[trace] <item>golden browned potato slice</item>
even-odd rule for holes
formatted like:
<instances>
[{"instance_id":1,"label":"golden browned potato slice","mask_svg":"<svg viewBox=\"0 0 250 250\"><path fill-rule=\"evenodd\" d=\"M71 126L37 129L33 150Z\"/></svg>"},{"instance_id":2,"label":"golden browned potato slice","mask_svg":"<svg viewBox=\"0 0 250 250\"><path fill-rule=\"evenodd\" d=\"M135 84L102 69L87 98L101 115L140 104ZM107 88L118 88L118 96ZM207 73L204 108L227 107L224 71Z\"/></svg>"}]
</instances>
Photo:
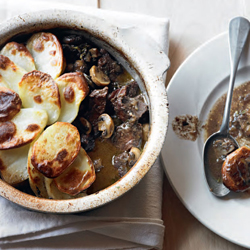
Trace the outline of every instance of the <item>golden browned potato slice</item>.
<instances>
[{"instance_id":1,"label":"golden browned potato slice","mask_svg":"<svg viewBox=\"0 0 250 250\"><path fill-rule=\"evenodd\" d=\"M242 146L228 155L223 163L221 171L222 172L222 176L223 182L226 187L232 191L237 192L241 192L245 191L250 188L249 182L250 180L250 173L249 169L250 157L250 148L245 146Z\"/></svg>"},{"instance_id":2,"label":"golden browned potato slice","mask_svg":"<svg viewBox=\"0 0 250 250\"><path fill-rule=\"evenodd\" d=\"M54 79L58 77L62 72L64 64L62 47L56 36L50 33L41 32L35 34L28 40L27 44L27 48L33 57L35 61L36 69L45 73L47 73L51 75Z\"/></svg>"},{"instance_id":3,"label":"golden browned potato slice","mask_svg":"<svg viewBox=\"0 0 250 250\"><path fill-rule=\"evenodd\" d=\"M76 72L72 73L68 73L64 74L55 80L58 85L59 91L60 92L61 110L60 115L58 119L58 121L71 123L76 117L78 113L80 104L82 102L89 92L89 88L84 76L80 73L79 72Z\"/></svg>"},{"instance_id":4,"label":"golden browned potato slice","mask_svg":"<svg viewBox=\"0 0 250 250\"><path fill-rule=\"evenodd\" d=\"M28 153L30 145L31 144L28 144L21 147L13 149L4 150L0 150L0 170L2 179L11 185L14 185L22 182L27 179L28 179L27 164Z\"/></svg>"},{"instance_id":5,"label":"golden browned potato slice","mask_svg":"<svg viewBox=\"0 0 250 250\"><path fill-rule=\"evenodd\" d=\"M61 192L57 187L53 179L50 179L45 177L45 184L46 188L49 198L60 200L71 199L76 198L83 197L87 195L86 192L82 192L74 196Z\"/></svg>"},{"instance_id":6,"label":"golden browned potato slice","mask_svg":"<svg viewBox=\"0 0 250 250\"><path fill-rule=\"evenodd\" d=\"M8 149L20 147L33 141L39 133L43 130L46 125L48 117L46 111L37 109L21 109L20 111L12 120L4 122L0 122L0 149Z\"/></svg>"},{"instance_id":7,"label":"golden browned potato slice","mask_svg":"<svg viewBox=\"0 0 250 250\"><path fill-rule=\"evenodd\" d=\"M18 84L21 80L24 74L28 72L22 68L18 66L7 57L3 55L0 55L0 73L5 83L6 82L8 86L8 87L18 93Z\"/></svg>"},{"instance_id":8,"label":"golden browned potato slice","mask_svg":"<svg viewBox=\"0 0 250 250\"><path fill-rule=\"evenodd\" d=\"M34 167L48 178L54 178L60 175L74 160L77 156L81 148L80 137L79 133L76 127L68 123L58 122L48 127L46 130L45 130L34 144L32 151L31 161Z\"/></svg>"},{"instance_id":9,"label":"golden browned potato slice","mask_svg":"<svg viewBox=\"0 0 250 250\"><path fill-rule=\"evenodd\" d=\"M60 101L60 96L58 88L56 83L51 76L45 73L38 71L33 71L24 75L19 85L19 94L22 100L23 107L28 108L37 108L42 109L47 111L48 117L48 125L54 123L59 118L61 106Z\"/></svg>"},{"instance_id":10,"label":"golden browned potato slice","mask_svg":"<svg viewBox=\"0 0 250 250\"><path fill-rule=\"evenodd\" d=\"M92 161L88 155L82 147L77 157L70 167L65 170L60 176L54 179L56 185L61 192L66 193L70 195L76 195L86 189L94 182L96 177L95 172L94 166Z\"/></svg>"},{"instance_id":11,"label":"golden browned potato slice","mask_svg":"<svg viewBox=\"0 0 250 250\"><path fill-rule=\"evenodd\" d=\"M45 185L45 176L42 174L35 168L34 167L31 162L32 146L33 148L34 143L32 143L29 148L29 152L27 158L28 156L27 163L27 169L29 180L30 187L37 197L45 198L49 198Z\"/></svg>"},{"instance_id":12,"label":"golden browned potato slice","mask_svg":"<svg viewBox=\"0 0 250 250\"><path fill-rule=\"evenodd\" d=\"M17 65L29 72L36 69L35 66L34 60L27 48L22 44L21 44L14 42L10 42L6 44L1 51L0 54L5 56L7 57Z\"/></svg>"},{"instance_id":13,"label":"golden browned potato slice","mask_svg":"<svg viewBox=\"0 0 250 250\"><path fill-rule=\"evenodd\" d=\"M20 98L18 94L10 89L0 86L0 122L4 122L5 121L10 120L20 111L22 103Z\"/></svg>"}]
</instances>

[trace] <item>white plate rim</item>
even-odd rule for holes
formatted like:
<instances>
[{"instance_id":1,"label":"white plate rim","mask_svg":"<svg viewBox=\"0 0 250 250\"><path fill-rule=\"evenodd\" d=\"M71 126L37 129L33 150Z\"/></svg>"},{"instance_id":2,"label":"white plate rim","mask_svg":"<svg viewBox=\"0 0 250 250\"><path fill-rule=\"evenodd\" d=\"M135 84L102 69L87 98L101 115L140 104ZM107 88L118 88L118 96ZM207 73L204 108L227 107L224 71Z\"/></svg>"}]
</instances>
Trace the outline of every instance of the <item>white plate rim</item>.
<instances>
[{"instance_id":1,"label":"white plate rim","mask_svg":"<svg viewBox=\"0 0 250 250\"><path fill-rule=\"evenodd\" d=\"M249 248L250 246L250 241L247 242L242 239L233 238L227 236L227 231L223 232L219 231L216 226L212 223L207 223L207 220L202 217L199 212L194 209L190 203L190 201L179 192L179 186L174 182L169 170L171 169L167 163L169 158L166 152L166 145L168 145L168 139L170 132L172 129L171 121L172 123L171 114L171 104L172 106L170 95L171 97L171 90L176 81L176 79L182 72L184 67L187 67L191 60L192 60L214 43L215 43L219 40L225 40L225 37L227 37L227 32L222 32L224 33L219 34L203 44L188 56L175 73L167 87L167 92L169 99L169 107L170 113L169 122L169 126L164 146L162 150L161 157L165 173L173 189L181 201L184 205L195 218L199 220L202 224L215 233L223 238L241 246ZM244 62L240 64L239 68L244 68L245 64L249 66L249 55L244 58ZM229 75L230 69L229 67L228 72L224 72L225 77ZM249 236L247 231L245 237ZM227 57L229 58L229 53ZM173 143L171 140L171 144ZM229 66L229 59L228 63ZM175 139L179 140L178 138ZM225 67L224 70L225 71ZM244 234L244 230L243 231Z\"/></svg>"}]
</instances>

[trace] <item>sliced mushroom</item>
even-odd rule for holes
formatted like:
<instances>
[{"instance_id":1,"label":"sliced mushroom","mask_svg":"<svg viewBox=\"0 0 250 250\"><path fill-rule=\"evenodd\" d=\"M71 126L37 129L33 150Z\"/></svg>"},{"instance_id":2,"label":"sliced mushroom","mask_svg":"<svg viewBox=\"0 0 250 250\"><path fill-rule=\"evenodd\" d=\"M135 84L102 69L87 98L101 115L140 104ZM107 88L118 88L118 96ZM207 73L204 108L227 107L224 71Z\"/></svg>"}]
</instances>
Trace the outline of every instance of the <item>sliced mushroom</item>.
<instances>
[{"instance_id":1,"label":"sliced mushroom","mask_svg":"<svg viewBox=\"0 0 250 250\"><path fill-rule=\"evenodd\" d=\"M90 71L90 75L93 82L98 86L106 86L110 84L110 80L109 78L104 72L94 65L94 66L91 67Z\"/></svg>"},{"instance_id":2,"label":"sliced mushroom","mask_svg":"<svg viewBox=\"0 0 250 250\"><path fill-rule=\"evenodd\" d=\"M132 147L129 152L129 157L128 161L129 167L132 167L136 162L139 158L141 154L141 153L140 149L136 148L137 147Z\"/></svg>"},{"instance_id":3,"label":"sliced mushroom","mask_svg":"<svg viewBox=\"0 0 250 250\"><path fill-rule=\"evenodd\" d=\"M110 138L112 135L114 131L114 123L111 117L107 114L103 114L99 116L98 121L98 130L103 132L102 133L101 137L102 136L104 138Z\"/></svg>"},{"instance_id":4,"label":"sliced mushroom","mask_svg":"<svg viewBox=\"0 0 250 250\"><path fill-rule=\"evenodd\" d=\"M92 129L92 127L89 121L82 117L80 117L80 121L83 126L83 130L85 131L85 134L90 134Z\"/></svg>"},{"instance_id":5,"label":"sliced mushroom","mask_svg":"<svg viewBox=\"0 0 250 250\"><path fill-rule=\"evenodd\" d=\"M100 53L98 49L96 48L91 48L89 51L92 57L95 58L99 57L100 55Z\"/></svg>"}]
</instances>

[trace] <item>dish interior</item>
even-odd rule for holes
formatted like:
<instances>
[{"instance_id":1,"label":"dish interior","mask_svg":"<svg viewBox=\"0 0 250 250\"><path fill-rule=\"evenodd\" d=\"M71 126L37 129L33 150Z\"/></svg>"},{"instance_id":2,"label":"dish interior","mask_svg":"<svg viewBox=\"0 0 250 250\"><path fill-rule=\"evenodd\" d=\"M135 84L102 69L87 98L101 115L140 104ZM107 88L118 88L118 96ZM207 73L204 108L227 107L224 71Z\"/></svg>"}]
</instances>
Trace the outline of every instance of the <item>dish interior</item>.
<instances>
[{"instance_id":1,"label":"dish interior","mask_svg":"<svg viewBox=\"0 0 250 250\"><path fill-rule=\"evenodd\" d=\"M76 36L80 36L84 39L83 43L86 42L94 48L97 47L100 53L101 48L107 51L118 63L123 68L123 72L120 76L113 80L109 86L108 95L110 95L113 91L135 82L139 85L139 88L136 95L141 95L143 103L148 104L148 109L140 118L140 123L147 124L149 128L150 114L150 110L149 99L145 88L140 76L121 53L113 48L107 43L100 39L95 37L84 31L66 29L64 28L55 28L53 29L37 31L38 32L48 32L54 34L62 44L64 37ZM101 163L95 169L96 175L96 179L92 185L85 192L89 194L95 193L112 185L126 174L132 167L125 164L125 169L118 161L119 166L114 167L114 157L126 151L129 154L130 147L124 150L113 145L112 137L109 139L104 139L100 134L94 139L95 143L94 148L90 150L88 146L85 149L93 162L94 163L101 159ZM89 75L89 68L86 70L72 70L86 74L91 83L89 84L90 92L96 89L100 90L104 88L104 86L97 86L93 81ZM87 99L83 99L80 109L77 117L72 123L77 128L81 136L81 126L79 118L84 112L80 110L84 109L84 103ZM31 34L21 34L13 37L8 42L14 41L20 43L26 43L28 39L33 35ZM28 180L25 181L14 186L18 189L28 194L34 195L28 184ZM124 122L119 118L114 110L112 110L110 115L113 119L115 124L115 132L118 125L119 127ZM139 148L140 154L146 142L145 138L141 137L137 146ZM64 72L61 74L72 72L69 68L69 64L66 57L66 66ZM68 45L64 42L63 46L64 52L66 51L65 46L75 46L74 43ZM94 66L98 62L92 62ZM107 109L108 103L105 109L105 112ZM124 170L120 170L122 166ZM71 199L75 197L67 197ZM99 54L98 59L101 58ZM135 164L136 160L132 163ZM86 104L87 106L91 104ZM148 137L149 130L147 134Z\"/></svg>"}]
</instances>

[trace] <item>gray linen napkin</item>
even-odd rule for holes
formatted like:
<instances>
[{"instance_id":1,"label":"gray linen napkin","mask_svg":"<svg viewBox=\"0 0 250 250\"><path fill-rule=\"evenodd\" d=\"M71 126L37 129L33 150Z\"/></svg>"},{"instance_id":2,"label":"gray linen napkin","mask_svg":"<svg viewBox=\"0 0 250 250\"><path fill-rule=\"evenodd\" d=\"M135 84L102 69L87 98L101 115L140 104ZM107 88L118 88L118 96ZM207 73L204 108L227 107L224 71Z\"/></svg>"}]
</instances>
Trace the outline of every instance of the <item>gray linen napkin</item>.
<instances>
[{"instance_id":1,"label":"gray linen napkin","mask_svg":"<svg viewBox=\"0 0 250 250\"><path fill-rule=\"evenodd\" d=\"M95 210L76 215L60 215L39 213L26 210L0 197L0 245L1 249L150 249L152 248L161 249L164 235L164 227L161 219L162 179L163 172L158 159L144 179L134 188L120 198L115 201ZM169 20L134 14L106 11L96 9L78 5L61 4L50 2L0 0L0 21L15 15L30 11L55 8L77 10L102 18L123 28L136 27L140 28L144 32L156 41L163 51L168 52L168 36Z\"/></svg>"}]
</instances>

